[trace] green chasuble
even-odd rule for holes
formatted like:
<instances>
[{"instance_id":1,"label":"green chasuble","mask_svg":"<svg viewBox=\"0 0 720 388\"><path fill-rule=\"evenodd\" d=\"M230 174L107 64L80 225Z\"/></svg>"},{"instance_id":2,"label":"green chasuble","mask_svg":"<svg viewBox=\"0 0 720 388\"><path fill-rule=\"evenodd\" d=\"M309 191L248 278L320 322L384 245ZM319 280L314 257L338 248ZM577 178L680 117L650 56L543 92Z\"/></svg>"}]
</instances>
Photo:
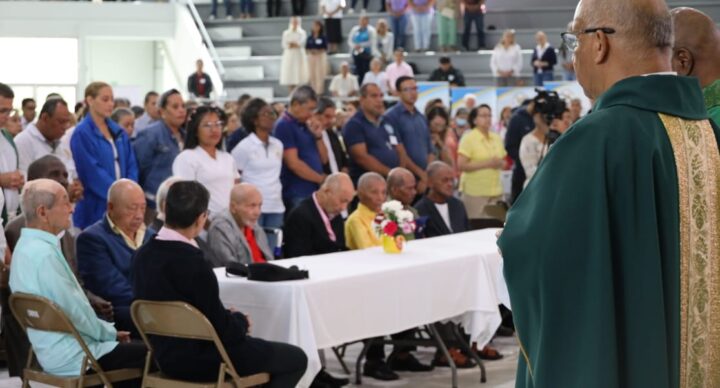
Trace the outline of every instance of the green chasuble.
<instances>
[{"instance_id":1,"label":"green chasuble","mask_svg":"<svg viewBox=\"0 0 720 388\"><path fill-rule=\"evenodd\" d=\"M705 104L707 108L710 118L720 127L720 80L716 80L714 83L704 89L703 92L705 99Z\"/></svg>"},{"instance_id":2,"label":"green chasuble","mask_svg":"<svg viewBox=\"0 0 720 388\"><path fill-rule=\"evenodd\" d=\"M593 113L577 122L556 142L509 213L507 223L498 244L503 254L505 277L509 289L521 352L516 384L517 388L639 388L720 387L718 362L720 321L709 322L710 317L720 318L720 232L720 200L720 156L719 149L720 130L710 124L697 79L664 75L622 79L596 101ZM708 368L707 360L714 360L716 368Z\"/></svg>"}]
</instances>

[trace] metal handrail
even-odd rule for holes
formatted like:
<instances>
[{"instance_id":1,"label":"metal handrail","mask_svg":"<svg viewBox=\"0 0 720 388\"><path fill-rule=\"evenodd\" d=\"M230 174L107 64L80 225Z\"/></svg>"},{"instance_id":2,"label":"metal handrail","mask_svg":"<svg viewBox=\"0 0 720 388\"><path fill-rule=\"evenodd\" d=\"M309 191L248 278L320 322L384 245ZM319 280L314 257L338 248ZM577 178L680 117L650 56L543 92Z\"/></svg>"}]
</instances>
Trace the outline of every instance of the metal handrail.
<instances>
[{"instance_id":1,"label":"metal handrail","mask_svg":"<svg viewBox=\"0 0 720 388\"><path fill-rule=\"evenodd\" d=\"M193 19L197 25L204 42L206 45L210 54L212 60L216 66L221 77L225 75L225 69L219 57L212 41L206 29L203 21L198 12L193 0L184 0L185 3L190 11Z\"/></svg>"}]
</instances>

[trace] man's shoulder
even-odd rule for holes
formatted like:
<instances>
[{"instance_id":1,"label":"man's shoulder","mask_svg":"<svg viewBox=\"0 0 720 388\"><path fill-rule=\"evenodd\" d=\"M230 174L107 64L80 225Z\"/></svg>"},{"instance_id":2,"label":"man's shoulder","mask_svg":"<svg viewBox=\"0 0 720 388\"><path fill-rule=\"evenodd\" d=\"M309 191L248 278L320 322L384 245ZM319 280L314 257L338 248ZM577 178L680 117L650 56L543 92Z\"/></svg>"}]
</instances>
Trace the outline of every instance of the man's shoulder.
<instances>
[{"instance_id":1,"label":"man's shoulder","mask_svg":"<svg viewBox=\"0 0 720 388\"><path fill-rule=\"evenodd\" d=\"M315 205L312 196L304 199L296 206L289 212L287 221L286 223L298 221L299 222L306 222L309 220L305 217L313 217L318 213L314 211Z\"/></svg>"},{"instance_id":2,"label":"man's shoulder","mask_svg":"<svg viewBox=\"0 0 720 388\"><path fill-rule=\"evenodd\" d=\"M105 215L104 214L102 218L82 231L78 236L78 241L83 240L87 238L100 238L104 239L113 234L110 229Z\"/></svg>"}]
</instances>

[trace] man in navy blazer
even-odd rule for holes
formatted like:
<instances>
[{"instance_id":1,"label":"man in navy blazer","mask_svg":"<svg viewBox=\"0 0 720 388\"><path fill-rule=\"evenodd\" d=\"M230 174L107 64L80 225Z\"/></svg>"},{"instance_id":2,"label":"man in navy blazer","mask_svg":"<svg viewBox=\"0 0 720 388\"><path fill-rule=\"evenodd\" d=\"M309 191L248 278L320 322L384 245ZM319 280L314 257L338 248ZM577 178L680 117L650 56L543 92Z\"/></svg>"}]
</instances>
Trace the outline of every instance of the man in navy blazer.
<instances>
[{"instance_id":1,"label":"man in navy blazer","mask_svg":"<svg viewBox=\"0 0 720 388\"><path fill-rule=\"evenodd\" d=\"M454 174L452 168L444 162L439 161L435 161L428 166L427 170L429 186L429 192L415 204L415 208L421 216L427 216L428 220L424 230L425 237L433 237L456 233L464 232L469 230L469 225L466 210L462 202L453 196L453 188Z\"/></svg>"},{"instance_id":2,"label":"man in navy blazer","mask_svg":"<svg viewBox=\"0 0 720 388\"><path fill-rule=\"evenodd\" d=\"M151 237L153 231L147 230L143 222L146 205L144 192L138 184L128 179L121 179L112 184L108 194L107 212L103 218L83 231L78 237L76 243L76 250L78 269L85 286L88 290L112 303L114 319L117 329L137 333L131 319L129 309L133 296L130 275L131 260L136 250Z\"/></svg>"}]
</instances>

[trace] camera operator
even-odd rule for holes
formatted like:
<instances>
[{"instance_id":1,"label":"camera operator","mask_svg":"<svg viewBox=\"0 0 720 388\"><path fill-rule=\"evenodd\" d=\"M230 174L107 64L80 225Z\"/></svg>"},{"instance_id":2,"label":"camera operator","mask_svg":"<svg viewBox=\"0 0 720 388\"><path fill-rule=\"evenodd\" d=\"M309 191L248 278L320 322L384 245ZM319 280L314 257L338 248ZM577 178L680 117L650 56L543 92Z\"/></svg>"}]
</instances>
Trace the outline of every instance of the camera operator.
<instances>
[{"instance_id":1,"label":"camera operator","mask_svg":"<svg viewBox=\"0 0 720 388\"><path fill-rule=\"evenodd\" d=\"M531 132L524 136L520 144L519 157L526 175L526 177L523 188L526 187L532 177L551 146L568 128L567 122L563 120L563 116L569 115L564 101L560 99L557 93L551 91L537 90L538 93L534 100L532 114L535 127Z\"/></svg>"}]
</instances>

